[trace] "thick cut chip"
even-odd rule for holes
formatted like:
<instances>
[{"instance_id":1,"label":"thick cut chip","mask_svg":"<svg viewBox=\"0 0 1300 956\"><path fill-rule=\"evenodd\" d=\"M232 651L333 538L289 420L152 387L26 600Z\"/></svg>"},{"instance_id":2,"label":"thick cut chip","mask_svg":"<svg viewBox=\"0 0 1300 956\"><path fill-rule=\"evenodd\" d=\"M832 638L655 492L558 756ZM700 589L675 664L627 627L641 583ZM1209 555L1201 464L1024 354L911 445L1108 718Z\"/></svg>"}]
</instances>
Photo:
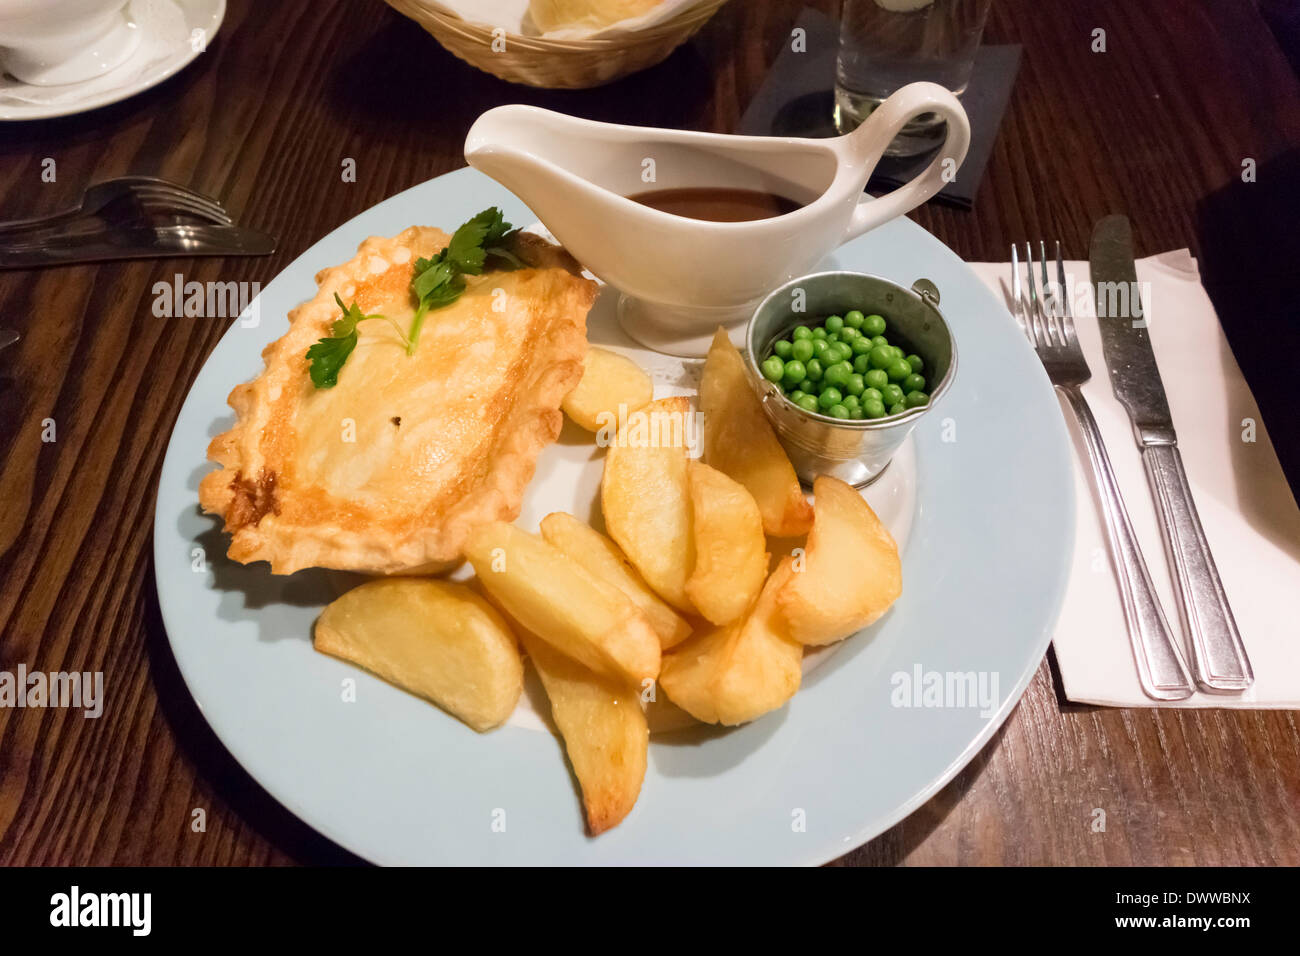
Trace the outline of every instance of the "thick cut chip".
<instances>
[{"instance_id":1,"label":"thick cut chip","mask_svg":"<svg viewBox=\"0 0 1300 956\"><path fill-rule=\"evenodd\" d=\"M685 396L656 400L631 416L606 453L601 489L603 514L608 532L650 586L669 603L684 611L693 610L685 586L694 562L687 469L690 428L690 402Z\"/></svg>"},{"instance_id":2,"label":"thick cut chip","mask_svg":"<svg viewBox=\"0 0 1300 956\"><path fill-rule=\"evenodd\" d=\"M466 553L484 590L520 625L593 671L638 685L657 676L660 664L660 640L642 613L621 591L590 574L579 564L538 537L500 521L475 528L466 543Z\"/></svg>"},{"instance_id":3,"label":"thick cut chip","mask_svg":"<svg viewBox=\"0 0 1300 956\"><path fill-rule=\"evenodd\" d=\"M767 419L746 375L743 358L723 329L719 329L707 355L699 392L700 409L703 416L704 460L746 487L757 502L767 534L777 537L792 537L806 534L812 525L813 510L803 493L793 467Z\"/></svg>"},{"instance_id":4,"label":"thick cut chip","mask_svg":"<svg viewBox=\"0 0 1300 956\"><path fill-rule=\"evenodd\" d=\"M371 319L357 324L357 342L332 387L317 388L310 379L307 352L342 316L334 295L365 313L382 315L409 330L415 304L409 287L417 258L435 256L451 238L437 229L413 227L393 238L367 238L351 261L317 274L318 295L291 312L288 332L264 350L265 369L256 379L230 392L237 423L211 442L207 456L222 467L202 478L198 496L204 511L222 516L231 538L228 555L238 562L269 561L273 573L285 574L311 566L384 573L444 568L461 560L466 534L479 523L516 518L539 452L557 437L562 425L561 400L580 381L586 344L585 319L597 290L567 253L537 236L517 235L510 241L529 267L466 277L464 293L451 304L428 311L413 355L387 320Z\"/></svg>"},{"instance_id":5,"label":"thick cut chip","mask_svg":"<svg viewBox=\"0 0 1300 956\"><path fill-rule=\"evenodd\" d=\"M607 427L613 433L618 421L648 404L653 399L653 383L647 374L631 360L620 354L597 347L590 347L584 358L584 367L581 382L563 399L562 408L566 415L578 425L593 433Z\"/></svg>"},{"instance_id":6,"label":"thick cut chip","mask_svg":"<svg viewBox=\"0 0 1300 956\"><path fill-rule=\"evenodd\" d=\"M480 732L503 723L515 708L522 689L522 664L513 633L498 612L465 585L426 578L391 578L368 582L348 591L325 608L315 626L315 649L358 665L398 686L430 700Z\"/></svg>"},{"instance_id":7,"label":"thick cut chip","mask_svg":"<svg viewBox=\"0 0 1300 956\"><path fill-rule=\"evenodd\" d=\"M686 585L687 595L703 616L715 625L727 624L742 616L757 598L765 579L769 560L761 517L754 499L745 487L714 468L693 460L688 468L696 562Z\"/></svg>"},{"instance_id":8,"label":"thick cut chip","mask_svg":"<svg viewBox=\"0 0 1300 956\"><path fill-rule=\"evenodd\" d=\"M778 605L793 637L804 644L821 645L844 639L879 619L902 593L901 564L896 542L857 490L838 479L822 475L814 483L816 519L808 539L803 571L793 574L777 596Z\"/></svg>"},{"instance_id":9,"label":"thick cut chip","mask_svg":"<svg viewBox=\"0 0 1300 956\"><path fill-rule=\"evenodd\" d=\"M714 685L720 662L733 638L738 634L744 621L740 621L697 634L664 656L659 680L659 684L669 700L698 720L707 723L717 723L719 719Z\"/></svg>"},{"instance_id":10,"label":"thick cut chip","mask_svg":"<svg viewBox=\"0 0 1300 956\"><path fill-rule=\"evenodd\" d=\"M776 595L792 575L792 560L787 556L773 572L753 608L745 618L724 627L693 637L664 657L659 683L672 701L702 722L733 725L747 722L784 705L801 686L803 646L792 638L776 606Z\"/></svg>"},{"instance_id":11,"label":"thick cut chip","mask_svg":"<svg viewBox=\"0 0 1300 956\"><path fill-rule=\"evenodd\" d=\"M639 607L657 634L662 648L666 649L679 643L690 635L692 628L688 622L655 594L613 541L570 514L558 511L545 517L540 524L541 534L547 542L573 559L594 576L619 589Z\"/></svg>"},{"instance_id":12,"label":"thick cut chip","mask_svg":"<svg viewBox=\"0 0 1300 956\"><path fill-rule=\"evenodd\" d=\"M636 689L596 674L525 630L522 638L550 701L552 717L563 738L565 749L581 789L588 826L594 836L620 823L632 809L639 794L647 766L648 726Z\"/></svg>"}]
</instances>

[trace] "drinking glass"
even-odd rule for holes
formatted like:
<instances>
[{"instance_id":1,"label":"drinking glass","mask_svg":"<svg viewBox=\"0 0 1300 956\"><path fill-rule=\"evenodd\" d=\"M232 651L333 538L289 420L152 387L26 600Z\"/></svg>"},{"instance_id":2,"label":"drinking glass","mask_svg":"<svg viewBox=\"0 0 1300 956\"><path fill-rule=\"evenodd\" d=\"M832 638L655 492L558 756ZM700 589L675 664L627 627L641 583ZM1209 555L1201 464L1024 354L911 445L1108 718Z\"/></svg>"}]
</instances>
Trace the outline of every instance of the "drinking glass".
<instances>
[{"instance_id":1,"label":"drinking glass","mask_svg":"<svg viewBox=\"0 0 1300 956\"><path fill-rule=\"evenodd\" d=\"M835 88L835 124L842 134L855 128L889 96L903 86L916 81L933 81L960 95L967 87L991 0L843 0ZM907 156L921 154L942 144L945 124L936 114L928 113L908 124L886 150L886 156Z\"/></svg>"}]
</instances>

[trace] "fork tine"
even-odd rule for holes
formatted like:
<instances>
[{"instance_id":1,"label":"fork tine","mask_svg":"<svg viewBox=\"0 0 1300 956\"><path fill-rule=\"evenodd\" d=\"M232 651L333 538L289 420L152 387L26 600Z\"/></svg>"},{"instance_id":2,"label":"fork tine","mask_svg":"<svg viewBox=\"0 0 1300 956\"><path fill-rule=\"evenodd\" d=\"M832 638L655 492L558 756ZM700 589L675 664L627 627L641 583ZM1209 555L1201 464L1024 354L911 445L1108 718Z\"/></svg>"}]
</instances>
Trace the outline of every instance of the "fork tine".
<instances>
[{"instance_id":1,"label":"fork tine","mask_svg":"<svg viewBox=\"0 0 1300 956\"><path fill-rule=\"evenodd\" d=\"M1068 343L1076 335L1070 303L1070 296L1066 293L1062 298L1062 306L1060 315L1065 338ZM1055 244L1058 283L1064 291L1066 285L1066 276L1061 251L1061 246L1059 240Z\"/></svg>"},{"instance_id":2,"label":"fork tine","mask_svg":"<svg viewBox=\"0 0 1300 956\"><path fill-rule=\"evenodd\" d=\"M1032 329L1026 321L1026 315L1017 246L1013 244L1011 248L1012 278L1012 295L1015 307L1013 315L1022 331L1033 346L1034 340Z\"/></svg>"},{"instance_id":3,"label":"fork tine","mask_svg":"<svg viewBox=\"0 0 1300 956\"><path fill-rule=\"evenodd\" d=\"M1040 240L1038 261L1043 291L1041 302L1041 314L1049 345L1054 337L1061 345L1065 343L1064 331L1056 321L1059 291L1053 290L1051 281L1049 277L1045 241Z\"/></svg>"},{"instance_id":4,"label":"fork tine","mask_svg":"<svg viewBox=\"0 0 1300 956\"><path fill-rule=\"evenodd\" d=\"M217 208L221 208L219 201L213 197L180 183L156 177L144 176L128 176L106 181L116 184L125 189L157 189L205 202Z\"/></svg>"},{"instance_id":5,"label":"fork tine","mask_svg":"<svg viewBox=\"0 0 1300 956\"><path fill-rule=\"evenodd\" d=\"M192 199L186 195L150 190L135 190L132 196L144 207L162 212L173 211L183 211L219 224L230 225L232 221L222 208L218 205Z\"/></svg>"},{"instance_id":6,"label":"fork tine","mask_svg":"<svg viewBox=\"0 0 1300 956\"><path fill-rule=\"evenodd\" d=\"M1031 242L1026 242L1026 261L1025 272L1027 280L1028 296L1026 317L1033 331L1035 344L1041 346L1051 344L1043 318L1040 299L1034 274L1034 260Z\"/></svg>"},{"instance_id":7,"label":"fork tine","mask_svg":"<svg viewBox=\"0 0 1300 956\"><path fill-rule=\"evenodd\" d=\"M231 222L223 207L217 202L201 194L166 183L150 183L130 186L129 192L143 203L150 201L173 206L227 224Z\"/></svg>"}]
</instances>

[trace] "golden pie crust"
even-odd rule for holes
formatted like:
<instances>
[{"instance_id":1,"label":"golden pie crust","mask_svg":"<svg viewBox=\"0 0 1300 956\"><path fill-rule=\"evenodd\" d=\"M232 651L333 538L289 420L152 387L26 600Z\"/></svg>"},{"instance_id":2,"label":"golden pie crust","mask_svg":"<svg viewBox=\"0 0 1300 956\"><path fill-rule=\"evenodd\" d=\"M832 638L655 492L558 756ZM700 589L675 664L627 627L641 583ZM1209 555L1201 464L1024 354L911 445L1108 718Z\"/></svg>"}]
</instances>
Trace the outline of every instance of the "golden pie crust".
<instances>
[{"instance_id":1,"label":"golden pie crust","mask_svg":"<svg viewBox=\"0 0 1300 956\"><path fill-rule=\"evenodd\" d=\"M530 267L466 277L467 287L457 302L427 314L415 354L409 356L397 333L383 319L361 322L359 341L332 388L317 389L310 380L306 352L341 315L333 294L369 313L381 313L408 329L413 308L409 287L417 257L430 257L446 246L451 236L434 228L411 227L394 238L367 238L351 261L317 274L318 295L289 313L290 330L264 350L265 369L256 379L233 389L228 400L238 416L235 426L211 442L207 456L222 467L201 479L198 498L204 511L221 516L231 537L228 556L242 563L266 560L277 575L317 567L384 573L442 570L461 561L463 541L474 526L494 520L514 521L541 450L556 439L562 426L561 400L580 380L586 347L586 317L598 288L563 249L533 235L515 235L514 250Z\"/></svg>"}]
</instances>

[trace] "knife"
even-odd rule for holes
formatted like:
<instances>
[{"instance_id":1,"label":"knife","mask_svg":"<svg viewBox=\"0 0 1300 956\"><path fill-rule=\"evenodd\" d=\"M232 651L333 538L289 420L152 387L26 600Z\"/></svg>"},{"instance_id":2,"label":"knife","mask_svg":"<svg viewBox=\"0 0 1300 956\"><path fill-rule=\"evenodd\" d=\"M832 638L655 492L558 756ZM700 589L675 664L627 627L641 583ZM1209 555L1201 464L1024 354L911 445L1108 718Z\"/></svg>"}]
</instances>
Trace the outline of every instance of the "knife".
<instances>
[{"instance_id":1,"label":"knife","mask_svg":"<svg viewBox=\"0 0 1300 956\"><path fill-rule=\"evenodd\" d=\"M177 257L230 256L261 256L273 253L277 244L274 237L242 227L200 223L153 226L112 227L91 232L47 235L40 233L19 239L0 237L0 270L116 260Z\"/></svg>"},{"instance_id":2,"label":"knife","mask_svg":"<svg viewBox=\"0 0 1300 956\"><path fill-rule=\"evenodd\" d=\"M1147 329L1147 317L1140 301L1129 220L1124 215L1111 215L1097 222L1091 241L1090 266L1104 355L1115 396L1128 412L1158 512L1166 550L1179 593L1181 623L1190 640L1193 676L1201 690L1220 693L1241 691L1253 684L1253 673L1196 509L1177 445L1176 434Z\"/></svg>"}]
</instances>

